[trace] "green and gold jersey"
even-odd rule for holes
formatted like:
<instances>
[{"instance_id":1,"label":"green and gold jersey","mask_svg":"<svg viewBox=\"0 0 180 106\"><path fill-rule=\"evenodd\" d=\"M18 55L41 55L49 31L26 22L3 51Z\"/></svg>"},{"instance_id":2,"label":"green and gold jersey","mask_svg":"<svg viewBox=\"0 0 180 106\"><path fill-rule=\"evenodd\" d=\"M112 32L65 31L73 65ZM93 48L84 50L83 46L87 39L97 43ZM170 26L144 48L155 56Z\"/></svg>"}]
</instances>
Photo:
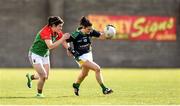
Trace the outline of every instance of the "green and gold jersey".
<instances>
[{"instance_id":1,"label":"green and gold jersey","mask_svg":"<svg viewBox=\"0 0 180 106\"><path fill-rule=\"evenodd\" d=\"M101 35L100 32L96 31L97 30L92 30L89 34L85 34L79 30L75 30L77 31L72 32L70 38L65 41L70 42L72 42L74 47L75 52L76 51L81 55L87 53L91 51L91 43L92 37L99 37Z\"/></svg>"}]
</instances>

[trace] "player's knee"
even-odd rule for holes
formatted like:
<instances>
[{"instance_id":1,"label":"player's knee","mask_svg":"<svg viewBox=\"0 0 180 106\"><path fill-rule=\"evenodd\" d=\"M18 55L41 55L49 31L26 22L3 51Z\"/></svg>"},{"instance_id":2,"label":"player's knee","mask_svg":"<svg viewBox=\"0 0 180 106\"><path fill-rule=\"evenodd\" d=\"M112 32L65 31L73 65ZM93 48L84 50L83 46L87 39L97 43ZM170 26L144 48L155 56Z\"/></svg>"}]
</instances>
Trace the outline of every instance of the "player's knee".
<instances>
[{"instance_id":1,"label":"player's knee","mask_svg":"<svg viewBox=\"0 0 180 106\"><path fill-rule=\"evenodd\" d=\"M44 77L40 77L39 80L45 82L46 78Z\"/></svg>"},{"instance_id":2,"label":"player's knee","mask_svg":"<svg viewBox=\"0 0 180 106\"><path fill-rule=\"evenodd\" d=\"M101 69L99 68L101 67L96 67L95 70L95 72L99 73Z\"/></svg>"},{"instance_id":3,"label":"player's knee","mask_svg":"<svg viewBox=\"0 0 180 106\"><path fill-rule=\"evenodd\" d=\"M48 76L46 72L45 74L45 77L44 77L46 81L48 78Z\"/></svg>"},{"instance_id":4,"label":"player's knee","mask_svg":"<svg viewBox=\"0 0 180 106\"><path fill-rule=\"evenodd\" d=\"M46 79L44 80L48 80L48 75L46 73L44 78Z\"/></svg>"},{"instance_id":5,"label":"player's knee","mask_svg":"<svg viewBox=\"0 0 180 106\"><path fill-rule=\"evenodd\" d=\"M40 79L45 80L48 78L46 74L44 73L39 75Z\"/></svg>"},{"instance_id":6,"label":"player's knee","mask_svg":"<svg viewBox=\"0 0 180 106\"><path fill-rule=\"evenodd\" d=\"M88 73L84 73L83 76L83 77L87 77L88 75Z\"/></svg>"}]
</instances>

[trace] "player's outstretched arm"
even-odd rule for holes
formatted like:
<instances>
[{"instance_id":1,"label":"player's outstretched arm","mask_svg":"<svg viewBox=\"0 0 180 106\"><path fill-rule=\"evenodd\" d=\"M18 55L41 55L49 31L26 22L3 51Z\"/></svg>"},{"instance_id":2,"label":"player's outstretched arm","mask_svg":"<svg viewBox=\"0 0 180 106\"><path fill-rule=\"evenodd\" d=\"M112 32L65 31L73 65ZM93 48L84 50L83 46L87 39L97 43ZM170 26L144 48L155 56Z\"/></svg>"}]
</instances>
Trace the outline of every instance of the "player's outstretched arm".
<instances>
[{"instance_id":1,"label":"player's outstretched arm","mask_svg":"<svg viewBox=\"0 0 180 106\"><path fill-rule=\"evenodd\" d=\"M100 32L101 35L97 38L102 40L104 39L107 39L104 32Z\"/></svg>"}]
</instances>

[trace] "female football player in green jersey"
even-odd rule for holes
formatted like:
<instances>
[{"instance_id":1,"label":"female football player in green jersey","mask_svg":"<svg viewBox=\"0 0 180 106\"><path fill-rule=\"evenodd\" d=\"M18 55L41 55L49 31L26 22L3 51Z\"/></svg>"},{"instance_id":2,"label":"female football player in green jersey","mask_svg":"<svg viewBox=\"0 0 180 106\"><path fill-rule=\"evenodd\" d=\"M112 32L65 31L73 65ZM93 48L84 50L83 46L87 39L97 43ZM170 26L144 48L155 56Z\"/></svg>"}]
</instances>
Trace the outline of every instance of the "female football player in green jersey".
<instances>
[{"instance_id":1,"label":"female football player in green jersey","mask_svg":"<svg viewBox=\"0 0 180 106\"><path fill-rule=\"evenodd\" d=\"M32 86L32 80L38 80L37 89L37 97L44 97L43 92L42 94L44 84L46 79L48 79L49 72L50 68L49 54L49 50L53 49L57 47L61 44L63 44L67 42L63 42L70 37L69 33L67 33L63 34L61 30L64 22L63 21L60 17L56 16L50 16L48 19L48 25L44 26L37 34L33 43L30 49L29 50L29 59L31 63L35 70L36 70L37 74L30 75L29 72L26 76L28 80L27 85L30 89Z\"/></svg>"},{"instance_id":2,"label":"female football player in green jersey","mask_svg":"<svg viewBox=\"0 0 180 106\"><path fill-rule=\"evenodd\" d=\"M91 49L91 38L94 37L105 38L104 34L97 31L92 28L92 24L86 17L82 17L82 18L80 21L80 27L74 32L72 34L69 39L65 40L68 42L72 42L73 44L73 48L71 47L69 47L67 53L68 55L72 54L74 57L76 61L82 69L79 75L76 80L73 84L74 91L75 95L79 96L79 89L80 85L85 78L88 74L89 70L93 70L95 73L96 79L100 86L101 86L103 94L109 94L113 92L113 90L108 88L104 85L103 78L101 74L101 70L100 66L93 61L93 59Z\"/></svg>"}]
</instances>

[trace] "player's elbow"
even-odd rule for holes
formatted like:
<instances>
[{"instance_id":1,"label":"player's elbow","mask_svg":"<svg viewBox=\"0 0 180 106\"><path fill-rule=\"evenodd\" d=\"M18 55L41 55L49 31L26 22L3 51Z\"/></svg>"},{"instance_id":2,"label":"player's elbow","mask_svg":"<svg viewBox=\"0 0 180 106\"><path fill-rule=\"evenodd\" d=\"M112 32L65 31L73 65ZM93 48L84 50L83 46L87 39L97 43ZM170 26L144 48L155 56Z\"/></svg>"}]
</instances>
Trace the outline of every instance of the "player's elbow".
<instances>
[{"instance_id":1,"label":"player's elbow","mask_svg":"<svg viewBox=\"0 0 180 106\"><path fill-rule=\"evenodd\" d=\"M47 46L49 50L54 49L56 47L53 45L49 45Z\"/></svg>"}]
</instances>

